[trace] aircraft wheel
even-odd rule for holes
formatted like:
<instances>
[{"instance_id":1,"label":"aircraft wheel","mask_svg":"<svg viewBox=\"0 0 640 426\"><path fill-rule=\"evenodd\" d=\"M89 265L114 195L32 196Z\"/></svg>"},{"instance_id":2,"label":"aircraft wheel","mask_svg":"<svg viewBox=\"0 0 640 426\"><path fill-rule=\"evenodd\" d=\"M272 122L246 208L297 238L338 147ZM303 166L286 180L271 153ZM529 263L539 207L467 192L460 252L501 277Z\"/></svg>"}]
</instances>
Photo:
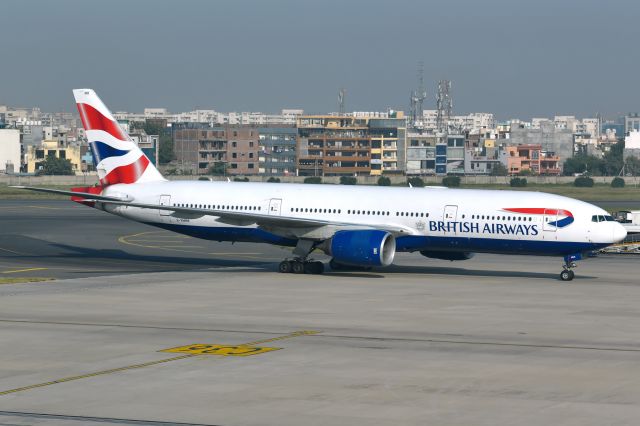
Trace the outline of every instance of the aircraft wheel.
<instances>
[{"instance_id":1,"label":"aircraft wheel","mask_svg":"<svg viewBox=\"0 0 640 426\"><path fill-rule=\"evenodd\" d=\"M334 260L335 259L331 259L329 263L330 268L333 270L338 270L343 269L343 265L342 265Z\"/></svg>"},{"instance_id":2,"label":"aircraft wheel","mask_svg":"<svg viewBox=\"0 0 640 426\"><path fill-rule=\"evenodd\" d=\"M292 265L292 272L296 274L303 274L305 271L305 267L304 263L298 261L294 261Z\"/></svg>"},{"instance_id":3,"label":"aircraft wheel","mask_svg":"<svg viewBox=\"0 0 640 426\"><path fill-rule=\"evenodd\" d=\"M574 277L574 272L570 270L563 270L560 275L560 279L563 281L571 281Z\"/></svg>"},{"instance_id":4,"label":"aircraft wheel","mask_svg":"<svg viewBox=\"0 0 640 426\"><path fill-rule=\"evenodd\" d=\"M292 268L291 264L290 262L285 260L280 263L278 268L280 273L287 273L291 272Z\"/></svg>"}]
</instances>

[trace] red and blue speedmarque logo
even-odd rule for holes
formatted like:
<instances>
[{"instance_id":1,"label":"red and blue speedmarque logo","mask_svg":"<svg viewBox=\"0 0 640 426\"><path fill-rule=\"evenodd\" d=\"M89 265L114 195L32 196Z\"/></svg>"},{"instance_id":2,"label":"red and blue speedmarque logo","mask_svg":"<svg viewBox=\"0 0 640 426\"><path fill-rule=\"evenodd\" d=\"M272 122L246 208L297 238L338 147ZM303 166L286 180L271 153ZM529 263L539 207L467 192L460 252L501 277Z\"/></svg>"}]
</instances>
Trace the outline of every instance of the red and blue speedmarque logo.
<instances>
[{"instance_id":1,"label":"red and blue speedmarque logo","mask_svg":"<svg viewBox=\"0 0 640 426\"><path fill-rule=\"evenodd\" d=\"M563 228L569 225L574 222L574 216L570 211L562 209L534 208L504 208L503 210L515 213L543 215L556 218L557 219L546 224L558 228Z\"/></svg>"}]
</instances>

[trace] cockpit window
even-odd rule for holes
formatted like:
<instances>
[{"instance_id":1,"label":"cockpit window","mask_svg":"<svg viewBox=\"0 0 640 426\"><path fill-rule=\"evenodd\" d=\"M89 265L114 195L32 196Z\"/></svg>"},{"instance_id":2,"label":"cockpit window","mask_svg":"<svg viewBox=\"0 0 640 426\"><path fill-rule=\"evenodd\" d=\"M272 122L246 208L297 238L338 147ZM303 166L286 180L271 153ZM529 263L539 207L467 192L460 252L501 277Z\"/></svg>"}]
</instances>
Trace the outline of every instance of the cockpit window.
<instances>
[{"instance_id":1,"label":"cockpit window","mask_svg":"<svg viewBox=\"0 0 640 426\"><path fill-rule=\"evenodd\" d=\"M614 221L613 217L609 215L593 215L592 218L592 222L602 222L609 221L607 222Z\"/></svg>"}]
</instances>

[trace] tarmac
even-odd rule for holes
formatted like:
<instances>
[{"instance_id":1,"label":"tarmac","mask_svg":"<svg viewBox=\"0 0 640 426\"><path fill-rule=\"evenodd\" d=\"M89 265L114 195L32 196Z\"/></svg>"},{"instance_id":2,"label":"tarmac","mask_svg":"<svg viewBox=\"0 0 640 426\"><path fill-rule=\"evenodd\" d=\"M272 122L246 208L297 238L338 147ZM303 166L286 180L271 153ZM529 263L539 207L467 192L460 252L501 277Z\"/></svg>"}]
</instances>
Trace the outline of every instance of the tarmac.
<instances>
[{"instance_id":1,"label":"tarmac","mask_svg":"<svg viewBox=\"0 0 640 426\"><path fill-rule=\"evenodd\" d=\"M0 285L0 425L157 425L180 424L217 425L497 425L636 425L640 416L640 286L637 255L607 255L580 261L574 282L560 282L561 258L481 255L460 263L423 258L418 254L398 254L395 266L366 272L329 272L322 276L277 274L277 264L290 250L266 245L208 242L176 235L65 201L28 201L0 201L0 279L29 277L39 282Z\"/></svg>"}]
</instances>

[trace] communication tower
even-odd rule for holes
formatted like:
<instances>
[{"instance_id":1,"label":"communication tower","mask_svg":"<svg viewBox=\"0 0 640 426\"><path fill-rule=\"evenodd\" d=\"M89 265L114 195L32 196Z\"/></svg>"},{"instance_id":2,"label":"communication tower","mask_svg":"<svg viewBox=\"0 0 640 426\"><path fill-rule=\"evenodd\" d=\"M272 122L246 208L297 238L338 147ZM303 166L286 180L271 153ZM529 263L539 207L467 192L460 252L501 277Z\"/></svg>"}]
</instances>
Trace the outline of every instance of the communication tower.
<instances>
[{"instance_id":1,"label":"communication tower","mask_svg":"<svg viewBox=\"0 0 640 426\"><path fill-rule=\"evenodd\" d=\"M339 111L340 115L344 115L345 113L345 103L346 89L342 88L341 88L338 93L338 97Z\"/></svg>"},{"instance_id":2,"label":"communication tower","mask_svg":"<svg viewBox=\"0 0 640 426\"><path fill-rule=\"evenodd\" d=\"M427 93L424 87L424 65L423 61L419 61L417 77L418 79L418 89L411 93L410 102L411 119L413 127L421 132L424 128L423 115L423 104L426 97Z\"/></svg>"},{"instance_id":3,"label":"communication tower","mask_svg":"<svg viewBox=\"0 0 640 426\"><path fill-rule=\"evenodd\" d=\"M452 111L451 85L451 81L447 80L441 80L438 82L437 103L437 128L439 132L446 133L448 132L448 125L451 117Z\"/></svg>"}]
</instances>

